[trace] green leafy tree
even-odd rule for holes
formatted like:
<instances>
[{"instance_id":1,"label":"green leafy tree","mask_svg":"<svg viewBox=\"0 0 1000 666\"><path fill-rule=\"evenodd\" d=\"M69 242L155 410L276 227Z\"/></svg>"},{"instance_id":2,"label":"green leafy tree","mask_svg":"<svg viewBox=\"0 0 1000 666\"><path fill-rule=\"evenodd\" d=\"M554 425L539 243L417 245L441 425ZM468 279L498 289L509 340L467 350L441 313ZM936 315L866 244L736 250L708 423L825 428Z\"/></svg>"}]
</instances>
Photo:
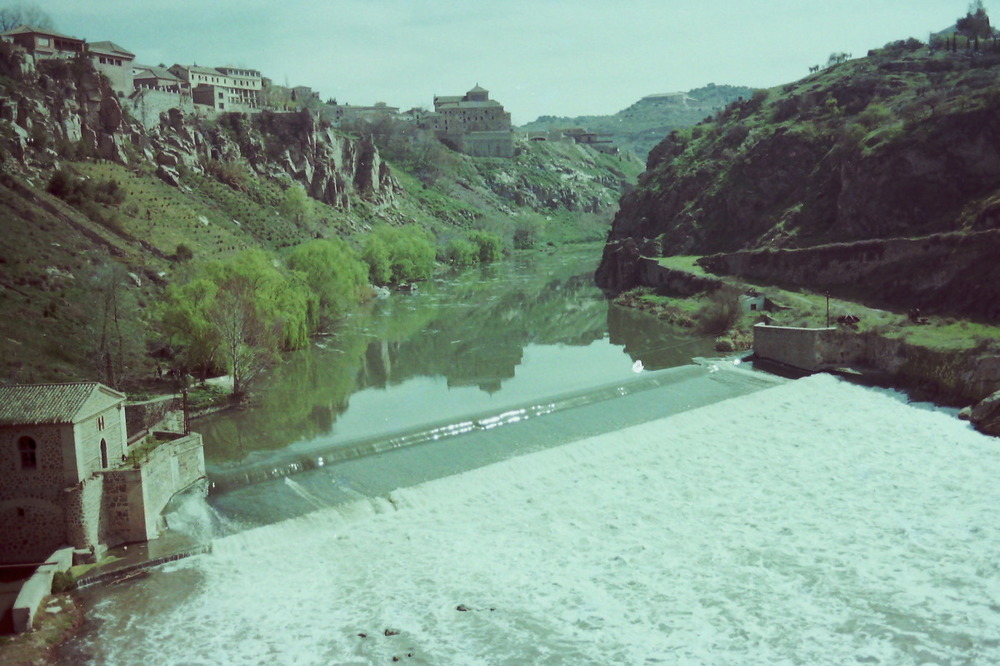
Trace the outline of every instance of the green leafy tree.
<instances>
[{"instance_id":1,"label":"green leafy tree","mask_svg":"<svg viewBox=\"0 0 1000 666\"><path fill-rule=\"evenodd\" d=\"M308 241L294 248L288 258L288 264L291 269L302 273L306 284L317 297L320 314L329 317L336 316L360 300L368 284L368 268L355 251L342 239Z\"/></svg>"},{"instance_id":2,"label":"green leafy tree","mask_svg":"<svg viewBox=\"0 0 1000 666\"><path fill-rule=\"evenodd\" d=\"M403 227L395 227L383 226L373 231L364 241L361 258L369 265L369 278L375 284L384 285L426 279L432 274L435 260L435 248L430 238L418 227L412 225Z\"/></svg>"},{"instance_id":3,"label":"green leafy tree","mask_svg":"<svg viewBox=\"0 0 1000 666\"><path fill-rule=\"evenodd\" d=\"M444 250L442 259L447 263L454 266L467 266L474 265L478 260L478 249L476 245L468 240L463 238L453 238L447 244Z\"/></svg>"},{"instance_id":4,"label":"green leafy tree","mask_svg":"<svg viewBox=\"0 0 1000 666\"><path fill-rule=\"evenodd\" d=\"M503 252L503 243L499 236L489 232L476 230L468 233L469 239L477 248L477 257L479 262L484 264L494 262L502 258Z\"/></svg>"},{"instance_id":5,"label":"green leafy tree","mask_svg":"<svg viewBox=\"0 0 1000 666\"><path fill-rule=\"evenodd\" d=\"M300 224L311 214L312 208L312 201L301 185L293 184L286 190L280 207L280 211L282 215L293 220L296 224Z\"/></svg>"},{"instance_id":6,"label":"green leafy tree","mask_svg":"<svg viewBox=\"0 0 1000 666\"><path fill-rule=\"evenodd\" d=\"M204 265L195 278L185 285L169 287L160 318L164 331L172 342L184 347L184 361L204 372L221 365L233 376L235 394L242 394L272 361L276 350L298 348L305 345L315 324L316 299L300 273L281 270L264 250L254 249L242 252L227 260Z\"/></svg>"}]
</instances>

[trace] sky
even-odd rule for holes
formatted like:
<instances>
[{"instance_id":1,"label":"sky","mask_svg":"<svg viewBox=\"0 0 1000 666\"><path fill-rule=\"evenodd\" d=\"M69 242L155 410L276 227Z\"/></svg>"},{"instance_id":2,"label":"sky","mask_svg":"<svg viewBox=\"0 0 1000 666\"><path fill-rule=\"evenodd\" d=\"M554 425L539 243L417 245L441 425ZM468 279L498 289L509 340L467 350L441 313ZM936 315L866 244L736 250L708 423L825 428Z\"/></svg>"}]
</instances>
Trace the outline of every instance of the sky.
<instances>
[{"instance_id":1,"label":"sky","mask_svg":"<svg viewBox=\"0 0 1000 666\"><path fill-rule=\"evenodd\" d=\"M913 36L926 41L929 33L951 26L969 8L966 0L547 0L250 0L45 0L34 3L50 14L58 31L90 41L111 40L136 54L138 63L250 66L280 84L305 85L342 104L369 105L379 101L403 108L432 107L434 95L461 95L479 83L510 111L516 126L542 115L574 116L613 114L649 94L687 90L711 83L770 88L803 77L811 65L824 64L832 52L846 52L858 57L888 42ZM984 0L987 10L1000 22L1000 0Z\"/></svg>"}]
</instances>

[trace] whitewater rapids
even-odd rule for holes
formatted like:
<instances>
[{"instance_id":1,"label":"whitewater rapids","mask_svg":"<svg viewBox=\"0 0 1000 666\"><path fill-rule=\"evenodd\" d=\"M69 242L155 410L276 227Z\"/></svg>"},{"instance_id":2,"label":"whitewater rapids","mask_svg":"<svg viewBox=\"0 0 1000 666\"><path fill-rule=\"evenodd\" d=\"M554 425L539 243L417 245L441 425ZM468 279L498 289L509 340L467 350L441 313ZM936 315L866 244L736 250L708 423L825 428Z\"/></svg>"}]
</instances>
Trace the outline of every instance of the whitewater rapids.
<instances>
[{"instance_id":1,"label":"whitewater rapids","mask_svg":"<svg viewBox=\"0 0 1000 666\"><path fill-rule=\"evenodd\" d=\"M393 662L420 664L1000 664L1000 441L982 436L948 414L916 408L890 395L817 375L652 422L511 459L468 472L218 539L212 553L165 565L150 577L102 599L93 613L100 624L87 650L99 664L383 664Z\"/></svg>"}]
</instances>

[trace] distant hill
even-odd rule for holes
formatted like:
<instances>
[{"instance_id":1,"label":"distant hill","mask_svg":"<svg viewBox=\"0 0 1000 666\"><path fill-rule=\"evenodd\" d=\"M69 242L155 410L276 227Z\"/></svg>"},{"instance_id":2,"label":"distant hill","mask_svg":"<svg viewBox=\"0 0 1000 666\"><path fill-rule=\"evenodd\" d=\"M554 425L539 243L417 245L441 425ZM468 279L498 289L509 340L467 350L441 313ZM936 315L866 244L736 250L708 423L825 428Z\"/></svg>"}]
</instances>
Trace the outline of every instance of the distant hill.
<instances>
[{"instance_id":1,"label":"distant hill","mask_svg":"<svg viewBox=\"0 0 1000 666\"><path fill-rule=\"evenodd\" d=\"M781 282L809 286L820 271L803 268L793 275L791 259L811 256L805 251L840 243L841 281L895 306L930 308L995 321L1000 320L1000 308L996 306L1000 274L990 237L1000 234L1000 47L986 42L980 52L964 47L951 51L909 40L892 43L863 57L829 67L793 83L757 93L715 115L714 120L672 133L651 152L637 188L622 198L598 276L603 287L616 290L629 289L627 245L646 255L697 254L750 252L760 266L781 257ZM979 247L979 254L935 262L929 253L938 244L944 247ZM896 261L879 267L887 275L883 281L857 280L859 261ZM895 252L897 238L918 238L929 239L910 244L924 254L905 264Z\"/></svg>"},{"instance_id":2,"label":"distant hill","mask_svg":"<svg viewBox=\"0 0 1000 666\"><path fill-rule=\"evenodd\" d=\"M665 93L648 95L625 109L611 116L587 116L569 117L541 116L536 120L520 127L522 131L542 131L573 127L583 127L590 131L607 135L622 149L630 150L644 161L651 149L673 130L692 126L742 97L747 99L755 92L752 87L710 84L704 87L684 92Z\"/></svg>"}]
</instances>

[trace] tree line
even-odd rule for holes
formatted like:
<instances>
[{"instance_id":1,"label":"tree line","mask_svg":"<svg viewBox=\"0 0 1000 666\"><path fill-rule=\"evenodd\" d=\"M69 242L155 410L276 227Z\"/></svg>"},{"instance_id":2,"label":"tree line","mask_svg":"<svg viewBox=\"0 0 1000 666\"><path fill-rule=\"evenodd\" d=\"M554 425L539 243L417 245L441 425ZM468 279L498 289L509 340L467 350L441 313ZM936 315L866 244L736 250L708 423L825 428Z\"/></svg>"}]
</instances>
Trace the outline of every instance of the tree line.
<instances>
[{"instance_id":1,"label":"tree line","mask_svg":"<svg viewBox=\"0 0 1000 666\"><path fill-rule=\"evenodd\" d=\"M446 250L439 253L431 236L412 224L404 227L380 227L364 238L359 250L340 238L311 240L292 249L282 261L262 249L249 249L222 260L207 262L195 268L189 280L169 286L156 316L167 342L176 352L175 362L182 372L204 376L225 370L233 379L233 394L242 396L265 369L277 360L278 352L304 348L312 335L341 316L344 312L372 293L370 285L385 286L430 278L438 258L451 256ZM497 235L473 230L463 242L468 245L473 256L449 263L466 265L494 261L502 256L502 242Z\"/></svg>"}]
</instances>

